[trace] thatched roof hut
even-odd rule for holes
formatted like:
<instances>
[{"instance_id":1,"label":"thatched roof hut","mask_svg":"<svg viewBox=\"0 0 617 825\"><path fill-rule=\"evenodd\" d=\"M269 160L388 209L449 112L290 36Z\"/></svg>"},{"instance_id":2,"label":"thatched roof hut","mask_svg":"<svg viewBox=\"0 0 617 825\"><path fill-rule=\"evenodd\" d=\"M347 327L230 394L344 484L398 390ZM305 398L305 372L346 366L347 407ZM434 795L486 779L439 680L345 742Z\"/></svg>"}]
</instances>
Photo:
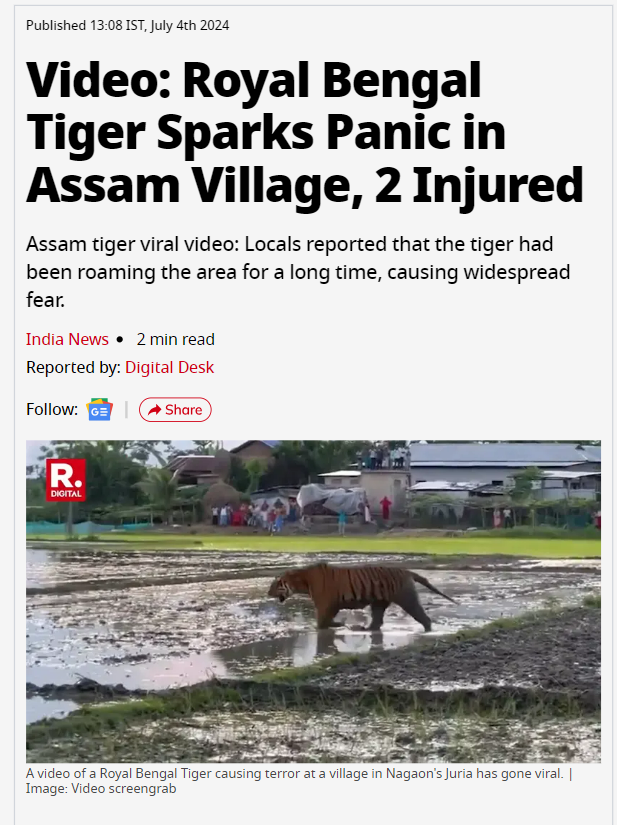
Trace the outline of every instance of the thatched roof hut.
<instances>
[{"instance_id":1,"label":"thatched roof hut","mask_svg":"<svg viewBox=\"0 0 617 825\"><path fill-rule=\"evenodd\" d=\"M212 507L221 507L229 504L234 510L241 504L241 495L235 488L223 482L219 482L212 485L208 490L204 498L203 503L205 511L209 514Z\"/></svg>"}]
</instances>

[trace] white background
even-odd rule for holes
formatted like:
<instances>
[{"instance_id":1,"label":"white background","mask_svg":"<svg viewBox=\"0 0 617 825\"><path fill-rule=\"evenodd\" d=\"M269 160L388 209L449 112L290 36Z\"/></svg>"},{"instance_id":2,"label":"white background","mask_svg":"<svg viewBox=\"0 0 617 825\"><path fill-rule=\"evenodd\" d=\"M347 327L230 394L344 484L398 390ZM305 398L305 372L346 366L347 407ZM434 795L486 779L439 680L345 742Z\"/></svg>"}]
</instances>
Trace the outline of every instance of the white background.
<instances>
[{"instance_id":1,"label":"white background","mask_svg":"<svg viewBox=\"0 0 617 825\"><path fill-rule=\"evenodd\" d=\"M16 381L17 513L23 506L23 447L26 439L101 437L87 420L84 403L101 394L118 404L104 437L203 438L602 438L606 463L611 456L611 9L607 7L231 8L216 12L184 7L16 9ZM265 111L280 119L314 121L315 147L304 151L201 152L194 165L264 164L267 174L345 174L365 199L358 212L343 204L325 204L315 216L296 215L291 204L201 204L181 152L156 150L156 120L170 111L205 122L259 120ZM464 152L459 138L449 150L391 151L326 150L323 127L328 112L345 112L358 121L414 120L411 100L350 97L322 100L320 65L327 60L347 61L354 69L468 69L471 60L482 61L481 98L449 99L426 111L426 120L450 120L454 138L466 112L505 124L506 147L504 151ZM571 281L524 283L343 283L159 282L155 284L26 282L26 260L35 265L41 265L228 265L281 265L460 266L477 264L571 266ZM30 235L49 238L209 236L220 238L330 238L427 237L554 238L554 255L397 255L335 255L328 259L298 254L80 256L70 261L58 255L25 256L25 245ZM608 821L610 794L610 616L605 609L603 729L606 737L602 766L577 766L574 783L478 785L411 786L388 784L388 813L407 805L409 817L430 811L468 821L537 819L541 811L563 822L578 821L594 798L594 819ZM469 163L480 173L564 175L580 164L584 169L584 203L479 204L473 214L462 216L454 204L414 204L407 186L402 204L370 204L380 166L432 166L436 173L461 175ZM238 794L233 787L193 785L171 800L123 800L123 817L142 815L161 823L190 800L206 815L268 818L292 812L295 819L362 811L363 817L384 813L384 798L374 785L288 786L248 782ZM182 179L180 204L25 204L35 166L50 165L56 174L176 174ZM24 63L68 59L75 70L98 58L102 69L171 71L169 99L35 98ZM199 60L219 69L295 68L301 58L311 62L311 98L277 100L265 95L253 110L242 110L239 98L182 100L182 61ZM70 163L66 151L36 152L27 113L63 111L69 120L148 120L148 130L138 152L96 150L90 162ZM118 377L33 378L24 374L26 360L213 360L216 374L205 379ZM229 32L115 33L25 33L25 19L83 20L109 17L177 20L225 16L231 23ZM214 410L206 425L157 425L141 423L135 412L142 398L155 395L204 395ZM18 821L68 814L101 823L117 813L109 799L22 800L23 743L17 738ZM25 333L124 335L124 342L84 354L81 349L24 347ZM207 351L135 347L137 333L201 334L214 331L218 343ZM79 404L80 416L69 421L24 418L26 401ZM27 290L65 295L65 310L24 309ZM17 622L17 732L23 731L21 624ZM17 561L17 616L23 615L23 573ZM610 558L604 557L604 582L611 582ZM611 474L605 470L605 499L611 495ZM311 799L311 806L298 805L298 792ZM122 418L124 401L129 401L130 418ZM605 507L605 535L612 522Z\"/></svg>"}]
</instances>

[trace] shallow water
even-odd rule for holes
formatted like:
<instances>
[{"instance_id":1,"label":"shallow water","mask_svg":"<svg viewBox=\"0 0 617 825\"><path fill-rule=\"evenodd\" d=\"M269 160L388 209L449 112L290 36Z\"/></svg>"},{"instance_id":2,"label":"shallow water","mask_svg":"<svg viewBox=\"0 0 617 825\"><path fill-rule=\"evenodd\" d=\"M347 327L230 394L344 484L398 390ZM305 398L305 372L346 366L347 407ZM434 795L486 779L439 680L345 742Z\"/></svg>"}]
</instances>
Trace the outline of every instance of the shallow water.
<instances>
[{"instance_id":1,"label":"shallow water","mask_svg":"<svg viewBox=\"0 0 617 825\"><path fill-rule=\"evenodd\" d=\"M315 562L315 555L204 551L108 552L96 546L75 548L67 544L66 550L27 548L27 575L29 588L46 588L27 597L27 681L36 685L75 683L80 676L130 688L158 689L203 681L213 676L244 676L264 668L305 665L332 653L358 653L407 645L424 635L423 628L399 608L388 609L381 634L372 634L353 629L368 623L368 611L344 611L338 617L349 625L335 632L316 633L312 602L298 596L282 605L266 596L274 571ZM578 602L586 593L599 592L600 575L574 566L568 570L540 566L532 572L522 572L509 560L485 570L462 571L444 568L424 572L431 582L461 603L455 605L419 586L422 601L433 622L433 634L444 634L551 604ZM33 699L28 700L29 721L60 711ZM413 558L374 554L370 562L413 565ZM343 563L366 563L366 556L343 555L319 557ZM159 583L144 586L142 582L154 579Z\"/></svg>"},{"instance_id":2,"label":"shallow water","mask_svg":"<svg viewBox=\"0 0 617 825\"><path fill-rule=\"evenodd\" d=\"M26 705L26 720L28 724L42 718L60 718L75 710L79 707L77 703L67 700L51 699L35 696L28 698Z\"/></svg>"}]
</instances>

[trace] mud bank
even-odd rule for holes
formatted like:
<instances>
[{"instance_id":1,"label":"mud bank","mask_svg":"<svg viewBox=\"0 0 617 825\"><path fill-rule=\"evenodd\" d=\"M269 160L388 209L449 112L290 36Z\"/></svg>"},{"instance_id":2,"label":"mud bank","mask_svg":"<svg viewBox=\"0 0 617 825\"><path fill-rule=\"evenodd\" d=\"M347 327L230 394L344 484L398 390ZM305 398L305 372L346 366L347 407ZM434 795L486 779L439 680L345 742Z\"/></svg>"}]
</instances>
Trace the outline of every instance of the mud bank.
<instances>
[{"instance_id":1,"label":"mud bank","mask_svg":"<svg viewBox=\"0 0 617 825\"><path fill-rule=\"evenodd\" d=\"M62 739L49 738L30 744L26 761L33 763L91 762L104 763L148 762L153 763L296 763L319 762L346 763L465 763L600 762L600 724L592 719L564 720L527 720L467 718L430 718L414 714L367 718L334 710L324 711L318 716L310 711L273 709L275 710L193 715L187 718L150 721L121 732L99 732Z\"/></svg>"},{"instance_id":2,"label":"mud bank","mask_svg":"<svg viewBox=\"0 0 617 825\"><path fill-rule=\"evenodd\" d=\"M431 641L388 654L375 654L365 660L333 667L331 672L307 678L310 684L323 687L366 689L388 686L395 688L443 688L455 690L470 687L507 685L551 691L565 691L572 697L583 697L587 692L599 693L601 657L600 609L580 607L496 623L487 627L485 632L466 635L464 631L454 637Z\"/></svg>"},{"instance_id":3,"label":"mud bank","mask_svg":"<svg viewBox=\"0 0 617 825\"><path fill-rule=\"evenodd\" d=\"M578 607L528 615L508 623L498 622L443 640L428 640L411 649L371 655L344 662L327 660L309 668L263 673L253 680L215 680L192 687L162 691L129 701L112 702L70 714L67 718L41 721L27 727L27 761L217 761L240 762L263 761L461 761L598 761L600 757L600 607Z\"/></svg>"}]
</instances>

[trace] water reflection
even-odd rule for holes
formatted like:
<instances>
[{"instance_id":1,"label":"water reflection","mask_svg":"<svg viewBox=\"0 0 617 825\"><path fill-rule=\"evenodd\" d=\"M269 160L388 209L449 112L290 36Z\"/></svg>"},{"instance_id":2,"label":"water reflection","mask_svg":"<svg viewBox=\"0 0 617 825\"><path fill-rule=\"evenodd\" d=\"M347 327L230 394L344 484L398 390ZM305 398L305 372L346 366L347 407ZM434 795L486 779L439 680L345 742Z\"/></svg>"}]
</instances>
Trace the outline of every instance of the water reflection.
<instances>
[{"instance_id":1,"label":"water reflection","mask_svg":"<svg viewBox=\"0 0 617 825\"><path fill-rule=\"evenodd\" d=\"M37 696L26 699L26 720L27 724L46 718L57 718L65 716L69 713L77 709L78 705L74 702L66 700L48 699Z\"/></svg>"}]
</instances>

